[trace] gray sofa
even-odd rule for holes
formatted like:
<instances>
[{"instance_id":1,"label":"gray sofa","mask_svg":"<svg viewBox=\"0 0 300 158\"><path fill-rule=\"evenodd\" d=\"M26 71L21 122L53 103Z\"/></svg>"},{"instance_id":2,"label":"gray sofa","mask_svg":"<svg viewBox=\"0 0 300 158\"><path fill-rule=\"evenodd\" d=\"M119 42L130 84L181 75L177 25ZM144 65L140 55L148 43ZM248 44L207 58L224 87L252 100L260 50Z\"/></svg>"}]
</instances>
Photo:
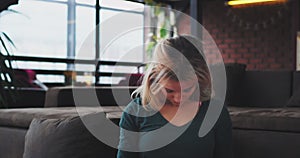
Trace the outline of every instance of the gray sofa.
<instances>
[{"instance_id":1,"label":"gray sofa","mask_svg":"<svg viewBox=\"0 0 300 158\"><path fill-rule=\"evenodd\" d=\"M230 87L233 83L228 83L228 90L230 95L227 99L230 113L233 125L234 153L236 158L283 158L299 158L300 156L300 130L300 72L288 71L246 71L243 75L236 79L240 79L240 85L234 88Z\"/></svg>"},{"instance_id":2,"label":"gray sofa","mask_svg":"<svg viewBox=\"0 0 300 158\"><path fill-rule=\"evenodd\" d=\"M89 117L94 114L104 113L107 119L118 125L120 116L122 112L121 108L130 102L130 95L136 87L56 87L50 89L41 97L36 99L35 91L28 91L26 102L26 106L31 99L32 104L36 105L43 99L43 106L29 106L25 108L20 107L16 108L11 107L7 109L0 109L0 158L60 158L70 157L75 158L89 157L90 158L97 157L114 158L117 150L106 145L96 139L86 128L83 124L79 116L78 111L84 116ZM99 108L100 104L104 108Z\"/></svg>"},{"instance_id":3,"label":"gray sofa","mask_svg":"<svg viewBox=\"0 0 300 158\"><path fill-rule=\"evenodd\" d=\"M227 101L233 125L233 133L234 153L236 158L300 158L300 126L300 106L299 102L300 94L300 73L292 71L244 71L244 67L237 66L237 68L227 68L228 82ZM78 115L74 107L60 107L63 106L73 106L77 102L72 99L71 91L66 88L59 88L47 94L46 103L47 107L43 108L38 108L8 109L0 110L0 149L1 158L42 157L69 157L70 152L77 157L115 157L116 150L109 147L98 141L81 125L79 127L75 126L82 123L78 120ZM117 124L122 110L118 107L114 106L118 101L112 100L110 92L105 92L108 97L101 97L100 89L98 99L108 99L107 102L102 101L103 105L106 105L106 109L96 110L96 107L81 107L81 110L89 116L88 114L100 112L105 112L107 117ZM95 102L90 99L85 98L86 94L81 96L85 103L81 102L87 106L91 106ZM120 94L124 93L126 97L129 90L119 90ZM124 106L129 99L125 98L121 101ZM83 94L88 91L80 89L79 94ZM64 97L70 95L66 99L72 102L65 102ZM77 140L81 142L77 147L76 145ZM76 133L77 129L82 132Z\"/></svg>"},{"instance_id":4,"label":"gray sofa","mask_svg":"<svg viewBox=\"0 0 300 158\"><path fill-rule=\"evenodd\" d=\"M96 158L103 157L111 158L115 157L116 149L110 147L97 140L86 128L83 124L78 114L78 110L82 117L89 117L103 112L107 117L109 119L116 123L118 122L118 117L114 113L122 111L119 106L108 106L101 109L94 107L77 107L39 108L6 109L0 109L0 158L7 158L64 158L68 157L77 158Z\"/></svg>"}]
</instances>

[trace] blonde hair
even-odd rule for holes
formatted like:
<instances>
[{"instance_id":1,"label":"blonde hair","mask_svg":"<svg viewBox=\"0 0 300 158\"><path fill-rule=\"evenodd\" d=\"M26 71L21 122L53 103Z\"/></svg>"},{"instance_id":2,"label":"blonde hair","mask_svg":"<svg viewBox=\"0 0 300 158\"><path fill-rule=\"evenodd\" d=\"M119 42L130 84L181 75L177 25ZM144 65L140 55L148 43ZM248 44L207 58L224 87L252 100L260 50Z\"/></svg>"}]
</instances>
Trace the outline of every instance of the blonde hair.
<instances>
[{"instance_id":1,"label":"blonde hair","mask_svg":"<svg viewBox=\"0 0 300 158\"><path fill-rule=\"evenodd\" d=\"M155 97L154 91L159 91L162 87L158 83L163 80L171 79L177 81L182 80L186 81L195 78L198 80L198 92L200 88L200 93L196 99L200 101L208 101L211 97L212 91L211 84L211 80L209 72L208 67L203 56L203 54L200 41L195 38L191 36L185 35L171 38L164 40L157 44L154 53L153 58L153 62L150 62L143 78L142 85L133 92L133 97L141 97L142 104L146 109L151 108L157 109L160 105L158 100Z\"/></svg>"}]
</instances>

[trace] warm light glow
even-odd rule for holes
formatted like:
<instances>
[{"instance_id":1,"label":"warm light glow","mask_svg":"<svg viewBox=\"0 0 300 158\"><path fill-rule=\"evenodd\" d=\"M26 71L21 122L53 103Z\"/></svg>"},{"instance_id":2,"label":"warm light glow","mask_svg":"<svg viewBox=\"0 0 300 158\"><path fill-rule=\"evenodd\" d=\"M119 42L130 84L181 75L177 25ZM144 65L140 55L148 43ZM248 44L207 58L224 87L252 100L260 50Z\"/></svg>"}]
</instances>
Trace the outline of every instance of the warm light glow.
<instances>
[{"instance_id":1,"label":"warm light glow","mask_svg":"<svg viewBox=\"0 0 300 158\"><path fill-rule=\"evenodd\" d=\"M227 4L232 6L235 5L239 5L250 4L259 3L272 2L276 2L283 3L289 1L287 0L230 0L232 1L228 1Z\"/></svg>"}]
</instances>

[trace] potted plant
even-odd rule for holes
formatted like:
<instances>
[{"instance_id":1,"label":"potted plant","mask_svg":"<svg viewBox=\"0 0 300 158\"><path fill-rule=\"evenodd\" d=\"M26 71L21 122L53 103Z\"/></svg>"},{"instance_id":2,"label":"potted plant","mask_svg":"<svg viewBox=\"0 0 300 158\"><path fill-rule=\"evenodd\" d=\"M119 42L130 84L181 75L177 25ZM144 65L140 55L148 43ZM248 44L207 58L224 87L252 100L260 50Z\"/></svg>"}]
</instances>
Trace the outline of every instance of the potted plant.
<instances>
[{"instance_id":1,"label":"potted plant","mask_svg":"<svg viewBox=\"0 0 300 158\"><path fill-rule=\"evenodd\" d=\"M8 104L15 101L16 88L14 86L14 73L12 67L10 56L9 47L12 46L14 47L14 43L6 33L0 30L0 90L0 107L7 107ZM14 4L18 4L18 0L1 0L0 3L0 16L1 18L1 13L6 10L10 10L8 8L9 6Z\"/></svg>"}]
</instances>

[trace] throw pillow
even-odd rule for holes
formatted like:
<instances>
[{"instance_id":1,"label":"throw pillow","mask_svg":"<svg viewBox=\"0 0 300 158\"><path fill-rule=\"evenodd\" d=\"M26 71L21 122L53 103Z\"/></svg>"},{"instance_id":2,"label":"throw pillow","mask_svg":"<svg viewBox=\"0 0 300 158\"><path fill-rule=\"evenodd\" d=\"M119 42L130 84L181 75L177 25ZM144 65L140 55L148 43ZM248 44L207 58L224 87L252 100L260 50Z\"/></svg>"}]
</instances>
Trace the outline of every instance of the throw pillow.
<instances>
[{"instance_id":1,"label":"throw pillow","mask_svg":"<svg viewBox=\"0 0 300 158\"><path fill-rule=\"evenodd\" d=\"M23 158L65 158L69 157L76 158L94 158L103 157L112 158L116 156L117 150L106 145L99 140L90 133L86 128L79 117L71 117L73 118L55 119L34 119L31 123L28 131L25 138L25 144ZM93 118L96 114L91 114L83 117L90 117L87 119Z\"/></svg>"},{"instance_id":2,"label":"throw pillow","mask_svg":"<svg viewBox=\"0 0 300 158\"><path fill-rule=\"evenodd\" d=\"M290 107L300 107L300 87L297 87L299 88L295 90L293 94L288 101L287 106Z\"/></svg>"},{"instance_id":3,"label":"throw pillow","mask_svg":"<svg viewBox=\"0 0 300 158\"><path fill-rule=\"evenodd\" d=\"M286 106L291 107L300 107L300 71L294 71L293 74L293 81L292 86L293 84L292 88L293 87L292 91L292 95L289 99Z\"/></svg>"}]
</instances>

